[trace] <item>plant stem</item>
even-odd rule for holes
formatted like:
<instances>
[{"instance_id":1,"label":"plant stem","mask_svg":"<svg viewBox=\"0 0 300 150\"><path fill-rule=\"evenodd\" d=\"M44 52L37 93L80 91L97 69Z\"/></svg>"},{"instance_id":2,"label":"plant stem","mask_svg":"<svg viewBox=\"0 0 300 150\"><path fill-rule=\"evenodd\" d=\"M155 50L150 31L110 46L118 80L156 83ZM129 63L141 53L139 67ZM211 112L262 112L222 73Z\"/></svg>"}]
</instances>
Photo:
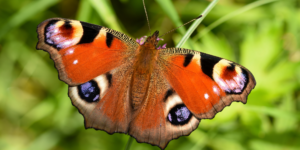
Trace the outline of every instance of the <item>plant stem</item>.
<instances>
[{"instance_id":1,"label":"plant stem","mask_svg":"<svg viewBox=\"0 0 300 150\"><path fill-rule=\"evenodd\" d=\"M130 136L126 145L125 150L129 150L131 146L133 141L133 137Z\"/></svg>"},{"instance_id":2,"label":"plant stem","mask_svg":"<svg viewBox=\"0 0 300 150\"><path fill-rule=\"evenodd\" d=\"M250 10L258 7L262 5L277 1L279 0L259 0L261 1L256 1L245 6L240 9L237 10L233 12L222 17L214 22L204 29L202 30L197 38L198 39L202 37L202 36L206 34L219 25L232 18L238 15Z\"/></svg>"},{"instance_id":3,"label":"plant stem","mask_svg":"<svg viewBox=\"0 0 300 150\"><path fill-rule=\"evenodd\" d=\"M207 15L212 9L216 4L219 1L217 0L213 0L209 5L199 16L202 15L202 17L194 22L190 27L186 33L177 45L176 48L177 46L177 48L182 46L187 40L198 26Z\"/></svg>"}]
</instances>

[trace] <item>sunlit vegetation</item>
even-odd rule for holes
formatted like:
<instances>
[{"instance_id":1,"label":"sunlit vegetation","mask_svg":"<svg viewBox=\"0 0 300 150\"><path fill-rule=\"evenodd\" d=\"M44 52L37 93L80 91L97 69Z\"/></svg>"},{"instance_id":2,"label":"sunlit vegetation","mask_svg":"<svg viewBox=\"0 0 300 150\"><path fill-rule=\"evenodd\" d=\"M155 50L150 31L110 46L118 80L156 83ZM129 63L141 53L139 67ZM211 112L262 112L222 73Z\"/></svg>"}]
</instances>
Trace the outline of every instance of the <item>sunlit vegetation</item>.
<instances>
[{"instance_id":1,"label":"sunlit vegetation","mask_svg":"<svg viewBox=\"0 0 300 150\"><path fill-rule=\"evenodd\" d=\"M213 8L189 39L182 47L201 51L231 60L240 63L251 71L256 79L257 84L254 90L249 94L247 104L234 103L216 115L214 119L201 121L198 129L188 136L181 137L170 142L166 149L183 149L242 150L246 149L261 150L295 150L300 149L300 31L300 2L296 0L220 0L217 5ZM124 149L129 136L124 134L117 134L110 135L103 131L96 131L92 129L85 130L82 116L72 104L67 94L68 86L58 79L58 74L47 52L35 49L37 38L36 27L44 20L54 17L70 18L105 26L125 33L136 39L149 33L146 18L141 0L8 0L0 0L0 142L0 150L87 150ZM152 32L157 29L162 34L196 17L208 6L211 1L201 0L145 0ZM189 24L163 37L167 47L174 47L180 40L189 26ZM144 143L138 143L134 140L130 150L160 149Z\"/></svg>"}]
</instances>

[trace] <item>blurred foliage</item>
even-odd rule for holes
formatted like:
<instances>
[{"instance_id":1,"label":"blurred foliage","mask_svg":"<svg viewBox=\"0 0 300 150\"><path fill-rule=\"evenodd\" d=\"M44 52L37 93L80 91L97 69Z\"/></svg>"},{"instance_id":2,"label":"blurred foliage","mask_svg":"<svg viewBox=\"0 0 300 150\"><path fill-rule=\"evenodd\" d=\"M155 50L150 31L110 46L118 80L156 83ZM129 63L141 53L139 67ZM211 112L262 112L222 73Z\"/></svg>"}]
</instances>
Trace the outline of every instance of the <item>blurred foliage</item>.
<instances>
[{"instance_id":1,"label":"blurred foliage","mask_svg":"<svg viewBox=\"0 0 300 150\"><path fill-rule=\"evenodd\" d=\"M242 150L246 149L265 150L293 150L300 149L300 43L300 0L221 0L208 15L189 40L183 47L190 48L232 60L244 65L252 72L258 84L248 97L248 104L235 103L218 113L214 119L208 120L202 120L197 130L187 136L171 141L166 149L190 149L194 150L203 149L229 149ZM59 17L75 19L101 25L124 32L135 38L148 34L148 28L141 0L8 0L0 0L0 76L1 80L0 89L0 150L85 150L124 149L129 136L117 133L110 135L103 131L96 131L92 129L85 130L82 117L71 103L67 95L67 85L57 79L58 74L51 59L47 53L35 49L37 39L36 26L44 20L53 17ZM162 34L198 16L208 5L210 1L202 0L164 0L165 4L159 0L145 0L152 31L159 30ZM171 48L179 42L189 25L163 37ZM130 150L146 149L160 149L144 143L138 143L134 140Z\"/></svg>"}]
</instances>

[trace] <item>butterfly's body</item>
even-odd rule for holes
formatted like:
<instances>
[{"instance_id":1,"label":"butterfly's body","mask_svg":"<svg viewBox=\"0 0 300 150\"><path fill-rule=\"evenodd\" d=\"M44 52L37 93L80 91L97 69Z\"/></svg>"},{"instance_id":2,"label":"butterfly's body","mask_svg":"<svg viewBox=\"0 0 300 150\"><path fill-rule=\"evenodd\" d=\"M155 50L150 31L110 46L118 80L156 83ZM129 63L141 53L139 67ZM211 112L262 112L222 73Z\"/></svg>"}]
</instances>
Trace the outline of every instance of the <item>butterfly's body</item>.
<instances>
[{"instance_id":1,"label":"butterfly's body","mask_svg":"<svg viewBox=\"0 0 300 150\"><path fill-rule=\"evenodd\" d=\"M146 98L146 97L150 83L151 75L153 71L156 64L157 59L158 51L156 48L157 44L157 40L158 32L152 35L154 36L148 37L148 38L144 44L139 46L137 50L137 54L133 64L133 73L131 78L131 82L129 90L130 92L130 98L129 98L132 103L133 110L137 110L140 105Z\"/></svg>"},{"instance_id":2,"label":"butterfly's body","mask_svg":"<svg viewBox=\"0 0 300 150\"><path fill-rule=\"evenodd\" d=\"M213 118L215 114L234 101L239 101L246 103L247 96L255 85L255 80L250 71L238 64L218 57L195 51L181 48L175 48L157 49L158 39L158 31L148 38L142 45L124 34L105 27L94 25L79 21L59 18L53 18L45 21L39 25L37 30L39 39L37 49L43 49L49 53L59 73L59 78L69 85L69 96L74 104L85 118L85 127L99 129L112 133L118 132L127 133L136 138L138 142L146 142L158 146L163 149L169 141L180 136L189 134L196 129L201 119Z\"/></svg>"}]
</instances>

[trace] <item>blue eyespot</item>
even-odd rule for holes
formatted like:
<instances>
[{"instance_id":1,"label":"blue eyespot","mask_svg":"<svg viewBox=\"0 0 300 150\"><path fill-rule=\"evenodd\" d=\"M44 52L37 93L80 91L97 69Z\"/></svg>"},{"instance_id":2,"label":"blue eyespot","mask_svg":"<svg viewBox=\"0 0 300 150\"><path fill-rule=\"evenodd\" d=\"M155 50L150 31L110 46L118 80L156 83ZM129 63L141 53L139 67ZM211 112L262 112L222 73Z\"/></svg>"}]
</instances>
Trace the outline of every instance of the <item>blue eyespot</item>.
<instances>
[{"instance_id":1,"label":"blue eyespot","mask_svg":"<svg viewBox=\"0 0 300 150\"><path fill-rule=\"evenodd\" d=\"M192 116L191 112L188 109L185 105L181 104L180 105L176 105L175 107L171 109L167 117L167 119L171 124L176 125L182 125L187 124L190 120Z\"/></svg>"},{"instance_id":2,"label":"blue eyespot","mask_svg":"<svg viewBox=\"0 0 300 150\"><path fill-rule=\"evenodd\" d=\"M90 81L89 81L85 83L78 86L78 91L79 95L81 98L82 99L88 102L94 102L99 101L100 95L100 90L96 82L92 80Z\"/></svg>"}]
</instances>

